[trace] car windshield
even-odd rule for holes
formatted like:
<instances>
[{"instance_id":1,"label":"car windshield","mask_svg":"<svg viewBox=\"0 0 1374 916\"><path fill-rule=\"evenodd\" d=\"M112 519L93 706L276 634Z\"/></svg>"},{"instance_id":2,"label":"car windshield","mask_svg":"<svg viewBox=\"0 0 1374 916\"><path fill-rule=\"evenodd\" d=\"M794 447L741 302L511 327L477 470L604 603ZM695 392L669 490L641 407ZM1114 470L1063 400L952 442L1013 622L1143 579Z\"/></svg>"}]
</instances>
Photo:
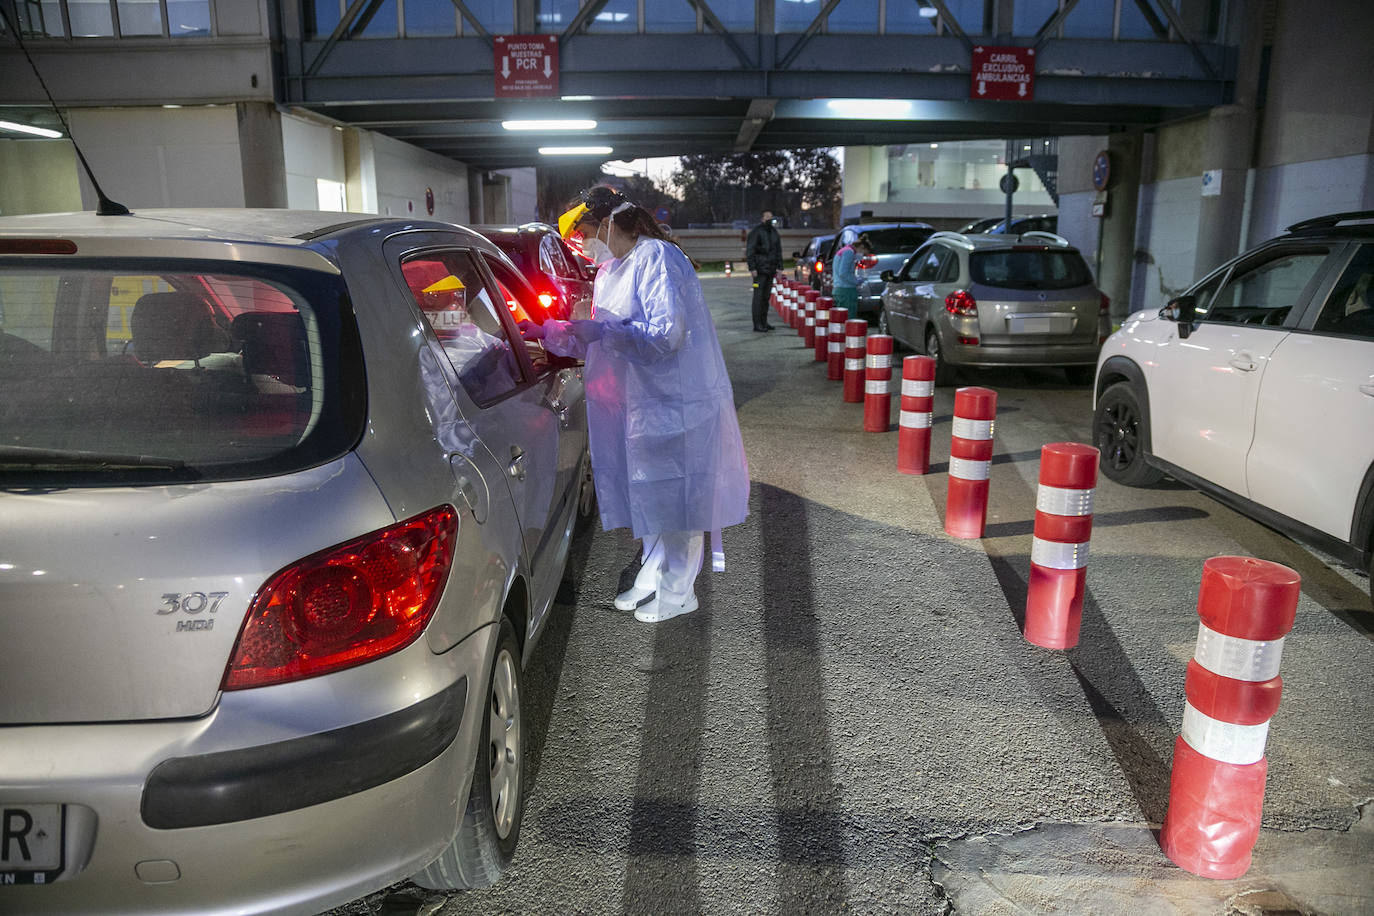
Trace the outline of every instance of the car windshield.
<instances>
[{"instance_id":1,"label":"car windshield","mask_svg":"<svg viewBox=\"0 0 1374 916\"><path fill-rule=\"evenodd\" d=\"M1064 289L1091 284L1091 276L1080 254L1072 250L1032 249L1006 249L984 252L975 252L970 257L970 271L974 282L985 285L1018 289Z\"/></svg>"},{"instance_id":2,"label":"car windshield","mask_svg":"<svg viewBox=\"0 0 1374 916\"><path fill-rule=\"evenodd\" d=\"M913 227L868 230L864 232L872 243L874 254L887 254L896 253L909 254L926 241L933 232L931 228Z\"/></svg>"},{"instance_id":3,"label":"car windshield","mask_svg":"<svg viewBox=\"0 0 1374 916\"><path fill-rule=\"evenodd\" d=\"M51 485L72 486L251 477L309 467L344 453L361 433L361 358L342 280L330 274L262 265L153 260L63 260L59 266L52 261L6 261L0 270L0 486Z\"/></svg>"},{"instance_id":4,"label":"car windshield","mask_svg":"<svg viewBox=\"0 0 1374 916\"><path fill-rule=\"evenodd\" d=\"M488 237L490 241L500 249L522 273L528 275L531 269L531 265L524 251L524 247L519 239L505 236Z\"/></svg>"}]
</instances>

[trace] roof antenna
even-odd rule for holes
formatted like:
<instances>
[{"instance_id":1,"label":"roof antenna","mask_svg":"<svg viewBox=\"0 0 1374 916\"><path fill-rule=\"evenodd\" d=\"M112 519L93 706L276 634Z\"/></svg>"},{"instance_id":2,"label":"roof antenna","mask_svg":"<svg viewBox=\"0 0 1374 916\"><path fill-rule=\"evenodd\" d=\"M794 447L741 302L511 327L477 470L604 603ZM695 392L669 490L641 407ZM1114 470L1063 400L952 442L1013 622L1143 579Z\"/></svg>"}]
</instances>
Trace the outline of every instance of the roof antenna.
<instances>
[{"instance_id":1,"label":"roof antenna","mask_svg":"<svg viewBox=\"0 0 1374 916\"><path fill-rule=\"evenodd\" d=\"M102 216L121 215L131 215L129 209L124 205L112 200L105 195L88 163L76 142L73 134L22 39L19 30L11 19L4 4L0 2L0 17L20 48L44 91L52 107L73 145L74 150L96 193L98 200L97 214Z\"/></svg>"}]
</instances>

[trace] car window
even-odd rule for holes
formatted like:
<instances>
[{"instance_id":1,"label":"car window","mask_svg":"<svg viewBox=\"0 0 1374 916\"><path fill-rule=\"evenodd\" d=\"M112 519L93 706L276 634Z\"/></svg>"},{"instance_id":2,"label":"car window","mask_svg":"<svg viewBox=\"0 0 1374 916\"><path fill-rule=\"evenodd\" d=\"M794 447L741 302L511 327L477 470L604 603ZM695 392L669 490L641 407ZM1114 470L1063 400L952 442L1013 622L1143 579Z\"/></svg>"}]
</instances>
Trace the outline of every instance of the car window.
<instances>
[{"instance_id":1,"label":"car window","mask_svg":"<svg viewBox=\"0 0 1374 916\"><path fill-rule=\"evenodd\" d=\"M92 485L109 483L111 477L142 480L217 479L255 476L312 466L346 451L362 425L362 371L353 321L342 282L337 276L242 262L119 262L93 260L43 264L7 263L0 277L0 422L5 431L5 447L46 450L53 457L40 464L0 460L6 480L15 474L86 475ZM72 453L111 456L105 463L75 461Z\"/></svg>"},{"instance_id":2,"label":"car window","mask_svg":"<svg viewBox=\"0 0 1374 916\"><path fill-rule=\"evenodd\" d=\"M929 238L933 231L929 228L912 227L867 230L866 234L873 247L874 254L908 253L921 246Z\"/></svg>"},{"instance_id":3,"label":"car window","mask_svg":"<svg viewBox=\"0 0 1374 916\"><path fill-rule=\"evenodd\" d=\"M417 305L433 330L467 394L480 406L490 404L516 389L523 380L518 361L497 310L507 308L506 297L488 285L468 251L449 249L428 251L406 257L401 264L403 274Z\"/></svg>"},{"instance_id":4,"label":"car window","mask_svg":"<svg viewBox=\"0 0 1374 916\"><path fill-rule=\"evenodd\" d=\"M495 277L508 308L517 319L526 313L540 323L548 318L541 305L530 301L534 295L524 279L493 258L485 258L486 264ZM551 356L544 348L540 341L525 341L525 347L536 376L541 376L557 368Z\"/></svg>"},{"instance_id":5,"label":"car window","mask_svg":"<svg viewBox=\"0 0 1374 916\"><path fill-rule=\"evenodd\" d=\"M947 255L942 262L939 273L934 282L941 283L949 283L959 281L959 258L957 252L949 249L945 249Z\"/></svg>"},{"instance_id":6,"label":"car window","mask_svg":"<svg viewBox=\"0 0 1374 916\"><path fill-rule=\"evenodd\" d=\"M970 272L974 283L1013 289L1065 289L1091 284L1091 276L1085 263L1078 251L1018 247L1014 248L972 253L970 257Z\"/></svg>"},{"instance_id":7,"label":"car window","mask_svg":"<svg viewBox=\"0 0 1374 916\"><path fill-rule=\"evenodd\" d=\"M918 282L933 282L938 275L947 251L939 246L932 246L925 254L920 257L916 273L913 279Z\"/></svg>"},{"instance_id":8,"label":"car window","mask_svg":"<svg viewBox=\"0 0 1374 916\"><path fill-rule=\"evenodd\" d=\"M558 277L568 277L572 275L556 239L551 235L546 234L540 239L539 248L540 268L547 274Z\"/></svg>"},{"instance_id":9,"label":"car window","mask_svg":"<svg viewBox=\"0 0 1374 916\"><path fill-rule=\"evenodd\" d=\"M1234 270L1205 308L1199 303L1196 316L1202 321L1242 323L1281 327L1294 305L1301 301L1304 291L1326 260L1326 249L1308 249L1301 251L1281 252L1261 262L1244 265Z\"/></svg>"},{"instance_id":10,"label":"car window","mask_svg":"<svg viewBox=\"0 0 1374 916\"><path fill-rule=\"evenodd\" d=\"M1374 340L1374 244L1361 245L1333 289L1316 321L1313 329L1318 332Z\"/></svg>"}]
</instances>

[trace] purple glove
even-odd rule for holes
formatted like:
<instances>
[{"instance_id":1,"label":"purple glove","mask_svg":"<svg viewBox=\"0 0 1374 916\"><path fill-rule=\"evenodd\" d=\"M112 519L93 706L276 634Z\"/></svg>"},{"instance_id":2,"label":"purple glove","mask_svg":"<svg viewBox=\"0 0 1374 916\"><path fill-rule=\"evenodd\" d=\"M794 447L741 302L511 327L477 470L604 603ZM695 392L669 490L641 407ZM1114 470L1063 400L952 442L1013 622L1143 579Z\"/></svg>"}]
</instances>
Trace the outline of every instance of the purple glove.
<instances>
[{"instance_id":1,"label":"purple glove","mask_svg":"<svg viewBox=\"0 0 1374 916\"><path fill-rule=\"evenodd\" d=\"M569 324L571 333L581 342L586 345L601 339L604 334L604 327L602 323L593 319L573 319Z\"/></svg>"},{"instance_id":2,"label":"purple glove","mask_svg":"<svg viewBox=\"0 0 1374 916\"><path fill-rule=\"evenodd\" d=\"M522 338L526 340L542 340L545 336L545 327L528 320L521 320L517 325Z\"/></svg>"}]
</instances>

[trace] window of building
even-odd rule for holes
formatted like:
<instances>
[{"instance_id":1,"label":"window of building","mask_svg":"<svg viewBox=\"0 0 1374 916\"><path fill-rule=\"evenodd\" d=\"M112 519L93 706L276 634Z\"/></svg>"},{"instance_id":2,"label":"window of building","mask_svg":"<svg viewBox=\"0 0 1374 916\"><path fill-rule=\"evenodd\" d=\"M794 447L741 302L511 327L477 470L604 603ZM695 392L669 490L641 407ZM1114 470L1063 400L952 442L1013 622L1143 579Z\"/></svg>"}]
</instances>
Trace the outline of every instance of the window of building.
<instances>
[{"instance_id":1,"label":"window of building","mask_svg":"<svg viewBox=\"0 0 1374 916\"><path fill-rule=\"evenodd\" d=\"M579 7L578 0L535 0L535 28L537 32L548 33L560 33L570 24L577 14Z\"/></svg>"},{"instance_id":2,"label":"window of building","mask_svg":"<svg viewBox=\"0 0 1374 916\"><path fill-rule=\"evenodd\" d=\"M591 33L631 33L639 31L639 8L637 0L609 0L594 17L588 28Z\"/></svg>"},{"instance_id":3,"label":"window of building","mask_svg":"<svg viewBox=\"0 0 1374 916\"><path fill-rule=\"evenodd\" d=\"M110 37L114 35L113 20L110 4L104 0L66 0L72 37L76 38L87 37Z\"/></svg>"},{"instance_id":4,"label":"window of building","mask_svg":"<svg viewBox=\"0 0 1374 916\"><path fill-rule=\"evenodd\" d=\"M159 36L163 34L162 8L159 0L118 0L117 6L120 31L121 36L129 37L148 36Z\"/></svg>"},{"instance_id":5,"label":"window of building","mask_svg":"<svg viewBox=\"0 0 1374 916\"><path fill-rule=\"evenodd\" d=\"M826 32L834 34L878 34L879 5L878 0L841 0L827 17Z\"/></svg>"},{"instance_id":6,"label":"window of building","mask_svg":"<svg viewBox=\"0 0 1374 916\"><path fill-rule=\"evenodd\" d=\"M814 19L822 7L820 0L777 0L775 7L774 28L777 33L797 33L804 32Z\"/></svg>"},{"instance_id":7,"label":"window of building","mask_svg":"<svg viewBox=\"0 0 1374 916\"><path fill-rule=\"evenodd\" d=\"M1059 6L1058 0L1017 0L1014 7L1013 18L1013 35L1018 36L1035 36L1046 22L1058 12Z\"/></svg>"},{"instance_id":8,"label":"window of building","mask_svg":"<svg viewBox=\"0 0 1374 916\"><path fill-rule=\"evenodd\" d=\"M644 10L645 31L657 33L691 33L697 31L697 13L695 8L685 0L643 0Z\"/></svg>"},{"instance_id":9,"label":"window of building","mask_svg":"<svg viewBox=\"0 0 1374 916\"><path fill-rule=\"evenodd\" d=\"M404 34L408 37L445 37L457 35L459 28L458 19L459 13L450 0L406 0L404 7Z\"/></svg>"}]
</instances>

